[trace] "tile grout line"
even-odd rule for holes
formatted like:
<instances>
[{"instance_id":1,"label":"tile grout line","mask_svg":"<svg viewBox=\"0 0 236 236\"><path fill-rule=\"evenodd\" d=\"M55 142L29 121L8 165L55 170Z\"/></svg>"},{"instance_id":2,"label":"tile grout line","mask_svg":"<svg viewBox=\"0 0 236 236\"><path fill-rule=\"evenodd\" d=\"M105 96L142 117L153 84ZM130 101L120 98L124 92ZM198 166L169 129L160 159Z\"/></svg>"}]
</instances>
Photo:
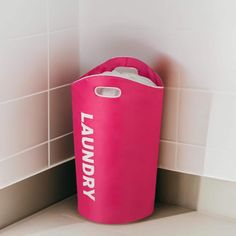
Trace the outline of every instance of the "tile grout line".
<instances>
[{"instance_id":1,"label":"tile grout line","mask_svg":"<svg viewBox=\"0 0 236 236\"><path fill-rule=\"evenodd\" d=\"M47 119L48 125L48 168L50 165L51 159L51 155L50 135L50 42L49 25L49 6L48 1L46 1L46 5L47 29L47 91L48 89L47 98L47 109L48 115Z\"/></svg>"},{"instance_id":2,"label":"tile grout line","mask_svg":"<svg viewBox=\"0 0 236 236\"><path fill-rule=\"evenodd\" d=\"M65 32L68 31L77 30L78 28L78 26L69 26L71 27L67 27L54 30L50 30L49 32L50 34L55 33Z\"/></svg>"},{"instance_id":3,"label":"tile grout line","mask_svg":"<svg viewBox=\"0 0 236 236\"><path fill-rule=\"evenodd\" d=\"M68 87L72 84L70 83L62 85L55 87L51 88L41 91L37 92L27 95L22 96L15 98L10 99L5 101L0 102L0 105L3 105L9 103L14 102L25 99L38 95L45 93L49 91L53 91L61 88Z\"/></svg>"},{"instance_id":4,"label":"tile grout line","mask_svg":"<svg viewBox=\"0 0 236 236\"><path fill-rule=\"evenodd\" d=\"M68 87L72 84L70 83L66 83L68 84L64 84L56 87L50 88L49 87L49 91L53 91L61 88Z\"/></svg>"},{"instance_id":5,"label":"tile grout line","mask_svg":"<svg viewBox=\"0 0 236 236\"><path fill-rule=\"evenodd\" d=\"M44 142L38 144L22 150L18 152L8 156L4 157L1 159L0 158L0 162L7 160L11 158L19 155L24 153L28 151L30 151L36 148L46 144L48 143L48 141L44 141Z\"/></svg>"},{"instance_id":6,"label":"tile grout line","mask_svg":"<svg viewBox=\"0 0 236 236\"><path fill-rule=\"evenodd\" d=\"M204 145L202 145L190 143L181 142L173 140L171 140L161 139L161 142L169 143L173 144L177 144L190 146L198 148L206 148L210 146Z\"/></svg>"},{"instance_id":7,"label":"tile grout line","mask_svg":"<svg viewBox=\"0 0 236 236\"><path fill-rule=\"evenodd\" d=\"M47 34L47 30L46 28L46 32L42 32L36 33L20 36L11 37L3 39L0 39L0 43L7 41L14 41L19 40L28 39L36 37L46 36ZM78 26L72 26L68 27L62 28L59 29L50 31L49 33L58 33L67 31L74 30L78 29Z\"/></svg>"},{"instance_id":8,"label":"tile grout line","mask_svg":"<svg viewBox=\"0 0 236 236\"><path fill-rule=\"evenodd\" d=\"M42 90L44 91L35 92L35 93L22 96L15 98L10 99L5 101L0 102L1 105L7 104L13 102L14 102L25 99L30 98L30 97L42 94L48 92L48 90Z\"/></svg>"},{"instance_id":9,"label":"tile grout line","mask_svg":"<svg viewBox=\"0 0 236 236\"><path fill-rule=\"evenodd\" d=\"M195 173L190 171L184 171L180 169L176 169L170 168L163 166L162 166L158 167L158 168L166 170L175 172L185 174L197 176L201 178L210 178L215 180L224 181L231 182L235 183L235 181L231 179L227 178L224 178L217 176L212 175L204 174Z\"/></svg>"},{"instance_id":10,"label":"tile grout line","mask_svg":"<svg viewBox=\"0 0 236 236\"><path fill-rule=\"evenodd\" d=\"M176 126L176 135L175 140L176 138L175 143L176 145L175 150L175 161L174 165L175 169L177 169L178 163L178 147L179 131L180 115L180 103L181 89L178 89L177 92L177 109ZM180 68L179 67L178 74L178 86L179 88L182 72Z\"/></svg>"},{"instance_id":11,"label":"tile grout line","mask_svg":"<svg viewBox=\"0 0 236 236\"><path fill-rule=\"evenodd\" d=\"M58 86L37 92L30 94L22 96L15 98L13 98L3 101L0 102L0 105L3 105L8 103L17 101L28 98L33 96L38 95L45 93L49 91L53 91L62 88L67 87L71 85L71 83L67 83L69 84L66 84ZM177 90L197 92L202 92L216 94L223 93L230 94L234 92L232 91L226 91L208 90L204 90L194 89L178 87L165 87L165 89Z\"/></svg>"},{"instance_id":12,"label":"tile grout line","mask_svg":"<svg viewBox=\"0 0 236 236\"><path fill-rule=\"evenodd\" d=\"M191 87L193 88L189 87L185 87L177 85L176 87L172 86L165 86L165 89L177 90L181 90L185 91L194 92L211 93L216 94L235 94L235 90L231 90L227 89L223 90L217 89L203 89L196 87L197 88Z\"/></svg>"},{"instance_id":13,"label":"tile grout line","mask_svg":"<svg viewBox=\"0 0 236 236\"><path fill-rule=\"evenodd\" d=\"M65 134L51 139L49 140L50 142L55 141L59 139L70 135L71 134L73 134L73 132L69 132Z\"/></svg>"}]
</instances>

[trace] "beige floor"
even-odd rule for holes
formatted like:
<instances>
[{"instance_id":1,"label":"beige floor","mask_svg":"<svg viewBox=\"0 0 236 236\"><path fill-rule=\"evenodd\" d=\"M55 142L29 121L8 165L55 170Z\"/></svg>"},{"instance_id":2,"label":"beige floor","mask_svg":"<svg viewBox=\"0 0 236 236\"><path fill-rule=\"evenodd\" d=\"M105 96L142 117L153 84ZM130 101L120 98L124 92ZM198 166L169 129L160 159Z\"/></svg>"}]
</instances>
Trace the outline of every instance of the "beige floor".
<instances>
[{"instance_id":1,"label":"beige floor","mask_svg":"<svg viewBox=\"0 0 236 236\"><path fill-rule=\"evenodd\" d=\"M160 236L193 236L197 235L202 236L236 236L236 222L215 218L203 215L194 211L179 207L170 205L163 205L157 208L153 216L143 221L136 223L125 225L101 225L89 222L79 216L76 211L76 204L75 197L71 197L48 208L0 231L0 236L20 236L24 235L41 236L62 236L70 236L74 235L83 236L127 236L132 235L139 236L153 236L151 235Z\"/></svg>"}]
</instances>

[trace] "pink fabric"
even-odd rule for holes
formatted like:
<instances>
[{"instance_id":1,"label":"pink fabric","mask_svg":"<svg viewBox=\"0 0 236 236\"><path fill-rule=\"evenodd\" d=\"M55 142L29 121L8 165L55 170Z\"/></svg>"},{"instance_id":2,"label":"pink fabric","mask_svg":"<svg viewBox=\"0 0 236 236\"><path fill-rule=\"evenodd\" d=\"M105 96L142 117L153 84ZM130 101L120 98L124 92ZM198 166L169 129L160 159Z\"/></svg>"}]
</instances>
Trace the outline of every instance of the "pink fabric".
<instances>
[{"instance_id":1,"label":"pink fabric","mask_svg":"<svg viewBox=\"0 0 236 236\"><path fill-rule=\"evenodd\" d=\"M135 67L138 71L140 75L148 77L159 86L163 86L162 82L159 76L152 71L147 65L137 59L124 57L120 57L111 59L92 70L82 77L83 79L77 81L72 84L73 121L76 164L77 187L78 195L78 210L80 214L90 220L101 223L106 223L115 224L132 222L143 218L153 213L154 205L158 155L162 109L163 87L157 88L150 87L122 78L115 76L108 76L94 75L106 71L110 71L119 66ZM120 97L116 98L103 98L95 95L94 90L97 86L119 87L122 93ZM94 193L88 196L87 192Z\"/></svg>"}]
</instances>

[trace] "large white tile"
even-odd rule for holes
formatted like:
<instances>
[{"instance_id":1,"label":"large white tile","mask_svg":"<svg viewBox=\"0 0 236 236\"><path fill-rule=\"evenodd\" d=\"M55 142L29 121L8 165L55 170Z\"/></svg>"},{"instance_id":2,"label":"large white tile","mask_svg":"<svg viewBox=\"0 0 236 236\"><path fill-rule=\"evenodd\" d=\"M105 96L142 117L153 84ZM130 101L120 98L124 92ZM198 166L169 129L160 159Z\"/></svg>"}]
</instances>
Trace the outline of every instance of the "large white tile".
<instances>
[{"instance_id":1,"label":"large white tile","mask_svg":"<svg viewBox=\"0 0 236 236\"><path fill-rule=\"evenodd\" d=\"M163 112L162 120L161 137L162 139L169 140L176 140L177 136L178 115L179 92L178 89L174 89L166 88L164 92Z\"/></svg>"},{"instance_id":2,"label":"large white tile","mask_svg":"<svg viewBox=\"0 0 236 236\"><path fill-rule=\"evenodd\" d=\"M46 36L36 36L34 37L27 38L16 40L0 41L0 101L2 101L22 96L27 95L47 89L47 40Z\"/></svg>"},{"instance_id":3,"label":"large white tile","mask_svg":"<svg viewBox=\"0 0 236 236\"><path fill-rule=\"evenodd\" d=\"M47 20L46 13L46 0L0 0L0 39L4 39L13 37L17 37L34 34L41 33L45 33L47 25L46 18Z\"/></svg>"},{"instance_id":4,"label":"large white tile","mask_svg":"<svg viewBox=\"0 0 236 236\"><path fill-rule=\"evenodd\" d=\"M159 168L170 169L175 170L176 166L176 143L172 142L161 141L160 143L159 156Z\"/></svg>"},{"instance_id":5,"label":"large white tile","mask_svg":"<svg viewBox=\"0 0 236 236\"><path fill-rule=\"evenodd\" d=\"M48 151L47 144L43 145L23 153L10 158L5 160L0 161L0 189L13 183L14 182L27 177L34 174L35 172L43 170L45 168L47 168L48 158L47 159Z\"/></svg>"},{"instance_id":6,"label":"large white tile","mask_svg":"<svg viewBox=\"0 0 236 236\"><path fill-rule=\"evenodd\" d=\"M180 86L184 87L193 88L207 89L218 90L236 90L236 83L234 79L236 75L235 65L236 61L236 48L235 44L236 36L236 30L230 30L232 31L220 32L201 32L189 31L181 32L180 39L181 37L180 44L181 52L178 56L178 60L182 67L182 74L180 80Z\"/></svg>"},{"instance_id":7,"label":"large white tile","mask_svg":"<svg viewBox=\"0 0 236 236\"><path fill-rule=\"evenodd\" d=\"M56 89L50 92L50 139L55 138L62 135L72 132L72 118L71 95L70 86L69 86L61 88L57 89Z\"/></svg>"},{"instance_id":8,"label":"large white tile","mask_svg":"<svg viewBox=\"0 0 236 236\"><path fill-rule=\"evenodd\" d=\"M148 2L142 1L135 2L131 0L109 1L104 0L96 1L88 0L86 1L80 1L80 22L84 22L81 27L90 27L95 28L102 27L106 27L111 25L116 28L121 27L126 27L127 25L131 25L136 28L140 27L161 28L170 28L178 25L179 18L179 14L178 10L179 6L179 1L175 0L168 0L164 1L158 0L149 0Z\"/></svg>"},{"instance_id":9,"label":"large white tile","mask_svg":"<svg viewBox=\"0 0 236 236\"><path fill-rule=\"evenodd\" d=\"M74 156L73 136L73 135L74 134L70 134L68 135L50 142L50 162L51 164L55 164L59 162L63 161Z\"/></svg>"},{"instance_id":10,"label":"large white tile","mask_svg":"<svg viewBox=\"0 0 236 236\"><path fill-rule=\"evenodd\" d=\"M228 148L236 146L236 138L235 140L236 134L236 95L232 93L214 93L212 98L211 107L211 111L210 115L208 132L207 143L209 147L217 148L221 147L222 148Z\"/></svg>"},{"instance_id":11,"label":"large white tile","mask_svg":"<svg viewBox=\"0 0 236 236\"><path fill-rule=\"evenodd\" d=\"M196 2L191 2L187 0L168 0L164 1L160 0L149 0L148 3L144 1L140 1L135 3L131 0L109 1L103 0L97 1L89 0L80 1L80 16L81 22L84 22L83 27L91 27L95 28L100 27L104 27L110 25L123 27L128 24L137 27L143 26L152 28L152 30L158 29L204 31L213 31L230 30L234 28L234 22L236 18L234 12L236 5L235 0L228 0L223 2L220 0L200 0Z\"/></svg>"},{"instance_id":12,"label":"large white tile","mask_svg":"<svg viewBox=\"0 0 236 236\"><path fill-rule=\"evenodd\" d=\"M178 58L182 67L181 75L180 80L180 86L190 88L210 89L212 87L213 83L217 83L222 78L218 76L216 69L214 61L212 57L214 50L212 46L212 42L215 36L210 33L191 31L185 31L181 33L180 47L182 51Z\"/></svg>"},{"instance_id":13,"label":"large white tile","mask_svg":"<svg viewBox=\"0 0 236 236\"><path fill-rule=\"evenodd\" d=\"M209 124L209 119L211 104L211 100L212 96L211 93L191 90L181 90L180 100L179 121L179 128L178 141L186 143L196 144L201 145L205 145L206 143Z\"/></svg>"},{"instance_id":14,"label":"large white tile","mask_svg":"<svg viewBox=\"0 0 236 236\"><path fill-rule=\"evenodd\" d=\"M56 30L64 28L74 27L78 26L79 21L79 17L78 14L79 8L78 3L79 5L79 0L59 0L61 1L55 0L48 0L49 18L49 27L51 31Z\"/></svg>"},{"instance_id":15,"label":"large white tile","mask_svg":"<svg viewBox=\"0 0 236 236\"><path fill-rule=\"evenodd\" d=\"M234 181L236 180L236 173L235 169L236 163L235 159L236 153L235 145L236 143L235 135L236 131L236 97L234 93L229 93L224 92L220 93L214 93L213 95L209 123L207 139L207 150L205 162L205 170L204 175Z\"/></svg>"},{"instance_id":16,"label":"large white tile","mask_svg":"<svg viewBox=\"0 0 236 236\"><path fill-rule=\"evenodd\" d=\"M176 19L178 23L178 28L183 30L208 31L221 31L230 30L234 28L234 22L236 18L234 11L236 4L234 0L227 0L223 2L220 0L201 0L193 2L186 0L179 0L176 11L178 12L178 19Z\"/></svg>"},{"instance_id":17,"label":"large white tile","mask_svg":"<svg viewBox=\"0 0 236 236\"><path fill-rule=\"evenodd\" d=\"M236 181L236 149L235 147L233 148L224 149L222 148L207 148L205 160L204 173L205 176L210 176L210 177L223 179L225 180Z\"/></svg>"},{"instance_id":18,"label":"large white tile","mask_svg":"<svg viewBox=\"0 0 236 236\"><path fill-rule=\"evenodd\" d=\"M211 62L212 60L215 67L211 69L215 71L216 71L217 75L214 77L218 76L220 79L214 83L212 85L212 89L221 90L232 90L234 93L236 90L236 82L234 78L236 77L236 71L235 67L236 61L236 43L235 45L236 37L236 30L234 27L233 29L225 32L217 32L214 34L214 38L212 41L212 45L211 47L213 48Z\"/></svg>"},{"instance_id":19,"label":"large white tile","mask_svg":"<svg viewBox=\"0 0 236 236\"><path fill-rule=\"evenodd\" d=\"M63 30L65 31L55 32L50 34L50 87L55 87L72 82L74 80L78 77L79 63L78 32L77 30Z\"/></svg>"},{"instance_id":20,"label":"large white tile","mask_svg":"<svg viewBox=\"0 0 236 236\"><path fill-rule=\"evenodd\" d=\"M0 154L0 159L5 157L16 153L30 147L41 143L47 141L47 93L43 93L43 94L32 96L31 97L8 103L0 105L0 131L0 143L1 147Z\"/></svg>"},{"instance_id":21,"label":"large white tile","mask_svg":"<svg viewBox=\"0 0 236 236\"><path fill-rule=\"evenodd\" d=\"M149 4L143 3L139 3L134 5L132 1L126 1L122 4L119 2L112 2L108 3L105 1L94 2L90 1L82 1L80 16L81 20L81 54L83 59L81 67L87 69L89 64L92 66L98 63L97 57L103 60L108 57L119 55L128 55L137 56L149 62L155 63L158 70L163 79L166 86L172 86L177 87L179 82L179 74L181 74L180 83L182 87L206 89L229 90L236 89L236 83L234 79L236 75L236 71L234 66L236 61L236 48L235 46L236 32L232 26L228 27L233 21L230 17L223 25L218 28L218 24L222 24L222 10L230 15L235 17L232 10L228 4L217 1L212 8L213 0L206 2L202 0L198 3L190 4L186 0L178 1L171 1L150 1ZM96 8L99 4L101 10L104 14L96 14ZM126 7L133 10L132 14L128 11L121 10ZM93 51L98 56L93 57ZM230 0L229 4L235 4ZM199 15L203 16L199 21Z\"/></svg>"},{"instance_id":22,"label":"large white tile","mask_svg":"<svg viewBox=\"0 0 236 236\"><path fill-rule=\"evenodd\" d=\"M112 57L119 56L131 56L136 57L148 63L152 62L156 56L156 52L150 44L150 40L151 38L147 29L134 29L127 26L126 28L120 27L122 28L117 29L110 27L105 29L99 30L100 29L91 30L87 28L83 30L80 30L80 34L79 47L80 58L84 58L80 62L80 73L84 73L95 66Z\"/></svg>"},{"instance_id":23,"label":"large white tile","mask_svg":"<svg viewBox=\"0 0 236 236\"><path fill-rule=\"evenodd\" d=\"M191 145L183 144L178 144L177 158L176 164L177 170L181 170L180 171L189 173L199 175L203 174L204 169L205 151L206 148L204 147L200 147Z\"/></svg>"}]
</instances>

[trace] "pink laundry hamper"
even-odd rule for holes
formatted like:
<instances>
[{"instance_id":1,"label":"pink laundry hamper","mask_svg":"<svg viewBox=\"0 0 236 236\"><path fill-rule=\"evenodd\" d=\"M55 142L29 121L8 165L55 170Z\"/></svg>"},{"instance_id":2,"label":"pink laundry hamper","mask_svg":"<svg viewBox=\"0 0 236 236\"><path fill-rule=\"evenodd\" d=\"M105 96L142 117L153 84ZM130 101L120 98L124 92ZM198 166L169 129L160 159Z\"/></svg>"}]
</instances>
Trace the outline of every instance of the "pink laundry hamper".
<instances>
[{"instance_id":1,"label":"pink laundry hamper","mask_svg":"<svg viewBox=\"0 0 236 236\"><path fill-rule=\"evenodd\" d=\"M72 96L73 118L76 168L78 208L79 213L86 218L97 223L118 224L127 223L139 220L152 214L154 207L156 180L162 111L163 85L159 76L149 67L144 63L137 59L128 57L120 57L111 59L100 65L83 76L72 84ZM158 86L155 88L114 75L101 75L105 71L111 71L117 67L129 67L136 68L139 75L144 76L148 78ZM117 92L114 97L104 97L97 93L99 89L112 88Z\"/></svg>"}]
</instances>

